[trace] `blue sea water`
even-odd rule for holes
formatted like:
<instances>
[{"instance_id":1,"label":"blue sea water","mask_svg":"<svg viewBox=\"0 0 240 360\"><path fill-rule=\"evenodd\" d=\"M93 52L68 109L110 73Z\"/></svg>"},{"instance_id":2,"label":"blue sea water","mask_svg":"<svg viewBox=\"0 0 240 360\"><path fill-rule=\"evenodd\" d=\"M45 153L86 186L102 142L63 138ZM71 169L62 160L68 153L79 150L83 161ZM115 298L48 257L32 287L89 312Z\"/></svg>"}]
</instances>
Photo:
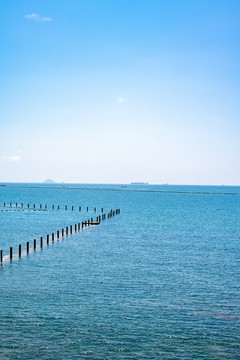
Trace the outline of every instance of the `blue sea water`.
<instances>
[{"instance_id":1,"label":"blue sea water","mask_svg":"<svg viewBox=\"0 0 240 360\"><path fill-rule=\"evenodd\" d=\"M3 251L4 261L0 269L0 359L42 359L47 360L100 359L240 359L239 249L240 245L240 187L172 186L134 185L123 186L119 185L33 184L8 184L0 189L0 247ZM106 213L111 209L121 208L121 214L67 237L46 245L46 235L79 222L101 214L102 206ZM13 253L17 255L19 243L25 249L28 240L31 248L35 237L38 247L36 252L31 250L29 256L14 257L12 262L8 262L9 246L13 246ZM44 237L44 248L39 248L40 236ZM39 204L48 205L47 211L39 210Z\"/></svg>"}]
</instances>

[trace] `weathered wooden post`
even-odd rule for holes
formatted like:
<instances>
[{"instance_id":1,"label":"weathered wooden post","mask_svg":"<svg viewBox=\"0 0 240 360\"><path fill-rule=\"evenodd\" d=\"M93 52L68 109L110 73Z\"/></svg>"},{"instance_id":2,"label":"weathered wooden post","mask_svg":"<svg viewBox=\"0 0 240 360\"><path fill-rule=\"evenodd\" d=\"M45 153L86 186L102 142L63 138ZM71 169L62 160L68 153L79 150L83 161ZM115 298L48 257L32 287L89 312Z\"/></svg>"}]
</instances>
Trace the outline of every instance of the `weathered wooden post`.
<instances>
[{"instance_id":1,"label":"weathered wooden post","mask_svg":"<svg viewBox=\"0 0 240 360\"><path fill-rule=\"evenodd\" d=\"M29 209L29 205L28 203L28 207Z\"/></svg>"},{"instance_id":2,"label":"weathered wooden post","mask_svg":"<svg viewBox=\"0 0 240 360\"><path fill-rule=\"evenodd\" d=\"M79 206L79 211L81 211L81 206Z\"/></svg>"},{"instance_id":3,"label":"weathered wooden post","mask_svg":"<svg viewBox=\"0 0 240 360\"><path fill-rule=\"evenodd\" d=\"M88 213L88 206L86 209Z\"/></svg>"},{"instance_id":4,"label":"weathered wooden post","mask_svg":"<svg viewBox=\"0 0 240 360\"><path fill-rule=\"evenodd\" d=\"M52 242L54 242L54 233L52 233Z\"/></svg>"},{"instance_id":5,"label":"weathered wooden post","mask_svg":"<svg viewBox=\"0 0 240 360\"><path fill-rule=\"evenodd\" d=\"M19 244L19 258L21 258L21 244Z\"/></svg>"},{"instance_id":6,"label":"weathered wooden post","mask_svg":"<svg viewBox=\"0 0 240 360\"><path fill-rule=\"evenodd\" d=\"M40 246L42 249L43 245L43 237L40 237Z\"/></svg>"},{"instance_id":7,"label":"weathered wooden post","mask_svg":"<svg viewBox=\"0 0 240 360\"><path fill-rule=\"evenodd\" d=\"M64 229L62 227L62 237L64 237Z\"/></svg>"},{"instance_id":8,"label":"weathered wooden post","mask_svg":"<svg viewBox=\"0 0 240 360\"><path fill-rule=\"evenodd\" d=\"M35 204L33 204L33 208L35 209Z\"/></svg>"},{"instance_id":9,"label":"weathered wooden post","mask_svg":"<svg viewBox=\"0 0 240 360\"><path fill-rule=\"evenodd\" d=\"M16 203L16 209L18 207L18 203Z\"/></svg>"},{"instance_id":10,"label":"weathered wooden post","mask_svg":"<svg viewBox=\"0 0 240 360\"><path fill-rule=\"evenodd\" d=\"M10 261L12 261L12 247L10 247Z\"/></svg>"},{"instance_id":11,"label":"weathered wooden post","mask_svg":"<svg viewBox=\"0 0 240 360\"><path fill-rule=\"evenodd\" d=\"M74 206L72 206L72 212L74 210Z\"/></svg>"},{"instance_id":12,"label":"weathered wooden post","mask_svg":"<svg viewBox=\"0 0 240 360\"><path fill-rule=\"evenodd\" d=\"M68 236L68 225L66 228L66 236Z\"/></svg>"},{"instance_id":13,"label":"weathered wooden post","mask_svg":"<svg viewBox=\"0 0 240 360\"><path fill-rule=\"evenodd\" d=\"M54 205L52 205L52 209L54 209Z\"/></svg>"},{"instance_id":14,"label":"weathered wooden post","mask_svg":"<svg viewBox=\"0 0 240 360\"><path fill-rule=\"evenodd\" d=\"M34 251L36 251L36 239L34 239Z\"/></svg>"},{"instance_id":15,"label":"weathered wooden post","mask_svg":"<svg viewBox=\"0 0 240 360\"><path fill-rule=\"evenodd\" d=\"M42 209L42 204L40 204L40 209Z\"/></svg>"},{"instance_id":16,"label":"weathered wooden post","mask_svg":"<svg viewBox=\"0 0 240 360\"><path fill-rule=\"evenodd\" d=\"M65 205L65 210L67 210L67 205Z\"/></svg>"},{"instance_id":17,"label":"weathered wooden post","mask_svg":"<svg viewBox=\"0 0 240 360\"><path fill-rule=\"evenodd\" d=\"M47 205L45 205L45 209L47 209Z\"/></svg>"},{"instance_id":18,"label":"weathered wooden post","mask_svg":"<svg viewBox=\"0 0 240 360\"><path fill-rule=\"evenodd\" d=\"M102 207L101 212L103 212L103 208Z\"/></svg>"},{"instance_id":19,"label":"weathered wooden post","mask_svg":"<svg viewBox=\"0 0 240 360\"><path fill-rule=\"evenodd\" d=\"M84 227L84 222L82 220L82 230Z\"/></svg>"},{"instance_id":20,"label":"weathered wooden post","mask_svg":"<svg viewBox=\"0 0 240 360\"><path fill-rule=\"evenodd\" d=\"M29 242L27 242L27 256L29 253Z\"/></svg>"},{"instance_id":21,"label":"weathered wooden post","mask_svg":"<svg viewBox=\"0 0 240 360\"><path fill-rule=\"evenodd\" d=\"M96 212L96 206L94 209L94 212Z\"/></svg>"},{"instance_id":22,"label":"weathered wooden post","mask_svg":"<svg viewBox=\"0 0 240 360\"><path fill-rule=\"evenodd\" d=\"M49 245L49 234L47 234L47 245Z\"/></svg>"},{"instance_id":23,"label":"weathered wooden post","mask_svg":"<svg viewBox=\"0 0 240 360\"><path fill-rule=\"evenodd\" d=\"M70 234L72 234L72 225L70 225Z\"/></svg>"},{"instance_id":24,"label":"weathered wooden post","mask_svg":"<svg viewBox=\"0 0 240 360\"><path fill-rule=\"evenodd\" d=\"M80 223L78 223L78 231L80 231Z\"/></svg>"},{"instance_id":25,"label":"weathered wooden post","mask_svg":"<svg viewBox=\"0 0 240 360\"><path fill-rule=\"evenodd\" d=\"M77 232L77 224L75 224L75 232Z\"/></svg>"},{"instance_id":26,"label":"weathered wooden post","mask_svg":"<svg viewBox=\"0 0 240 360\"><path fill-rule=\"evenodd\" d=\"M57 230L57 240L59 240L59 230Z\"/></svg>"},{"instance_id":27,"label":"weathered wooden post","mask_svg":"<svg viewBox=\"0 0 240 360\"><path fill-rule=\"evenodd\" d=\"M0 254L0 261L2 265L3 259L3 251L1 249Z\"/></svg>"}]
</instances>

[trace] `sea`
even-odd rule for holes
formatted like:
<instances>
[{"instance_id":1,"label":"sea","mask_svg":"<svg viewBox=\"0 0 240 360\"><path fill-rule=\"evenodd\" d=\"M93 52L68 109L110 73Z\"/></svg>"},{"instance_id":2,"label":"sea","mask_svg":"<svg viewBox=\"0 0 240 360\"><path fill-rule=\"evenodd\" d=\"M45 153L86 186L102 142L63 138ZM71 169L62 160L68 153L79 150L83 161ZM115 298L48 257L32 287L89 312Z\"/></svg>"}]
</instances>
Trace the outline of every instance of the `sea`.
<instances>
[{"instance_id":1,"label":"sea","mask_svg":"<svg viewBox=\"0 0 240 360\"><path fill-rule=\"evenodd\" d=\"M63 360L84 359L88 360L133 359L174 360L200 359L204 360L227 359L240 359L240 273L240 187L220 186L194 186L160 185L47 184L7 183L0 187L0 249L4 258L0 267L0 359L40 360ZM75 225L89 219L95 220L104 213L107 217L97 225L85 227L75 232ZM62 237L61 231L73 225L73 233ZM108 217L109 212L120 208L120 214ZM21 258L17 255L20 243L22 247ZM10 246L14 257L9 259ZM46 242L48 233L50 237L49 246ZM29 255L25 252L29 241ZM32 247L36 238L36 250ZM43 248L39 247L42 236ZM57 230L61 234L57 240ZM55 236L52 243L52 232Z\"/></svg>"}]
</instances>

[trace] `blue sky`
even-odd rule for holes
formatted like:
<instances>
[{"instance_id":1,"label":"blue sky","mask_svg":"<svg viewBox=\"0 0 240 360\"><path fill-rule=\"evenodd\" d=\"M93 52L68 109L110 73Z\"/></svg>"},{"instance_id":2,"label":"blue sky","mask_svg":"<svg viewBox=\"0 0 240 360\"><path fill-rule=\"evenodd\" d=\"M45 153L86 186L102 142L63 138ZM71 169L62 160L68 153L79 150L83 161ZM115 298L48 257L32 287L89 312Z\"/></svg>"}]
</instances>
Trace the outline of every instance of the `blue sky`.
<instances>
[{"instance_id":1,"label":"blue sky","mask_svg":"<svg viewBox=\"0 0 240 360\"><path fill-rule=\"evenodd\" d=\"M9 0L0 2L1 21L0 26L0 181L19 181L40 182L47 178L68 182L123 183L134 181L147 181L151 183L190 184L240 184L240 144L239 139L240 131L240 69L240 44L239 1L203 0L70 0L66 1L50 0L26 1Z\"/></svg>"}]
</instances>

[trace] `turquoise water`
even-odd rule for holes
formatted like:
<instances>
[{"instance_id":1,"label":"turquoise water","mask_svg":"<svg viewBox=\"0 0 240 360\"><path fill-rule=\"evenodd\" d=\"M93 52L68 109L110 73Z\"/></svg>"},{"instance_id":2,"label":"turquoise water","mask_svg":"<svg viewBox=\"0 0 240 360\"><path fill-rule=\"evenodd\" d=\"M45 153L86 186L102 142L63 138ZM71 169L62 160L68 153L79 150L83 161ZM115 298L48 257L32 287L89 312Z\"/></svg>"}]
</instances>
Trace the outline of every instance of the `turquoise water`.
<instances>
[{"instance_id":1,"label":"turquoise water","mask_svg":"<svg viewBox=\"0 0 240 360\"><path fill-rule=\"evenodd\" d=\"M239 295L240 187L155 186L145 185L66 185L7 184L7 187L0 187L0 248L5 256L9 255L9 245L17 254L19 243L25 249L27 240L32 247L34 237L39 247L40 235L46 243L46 235L70 225L100 215L102 206L107 213L110 209L121 208L121 214L54 243L44 247L10 263L6 258L0 269L1 294L0 299L0 359L42 359L46 360L87 359L239 359L240 310ZM47 211L39 211L39 204L48 205ZM28 203L32 206L36 203L36 209L25 209ZM3 207L3 201L8 206L11 201L13 208ZM24 212L20 207L24 203Z\"/></svg>"}]
</instances>

